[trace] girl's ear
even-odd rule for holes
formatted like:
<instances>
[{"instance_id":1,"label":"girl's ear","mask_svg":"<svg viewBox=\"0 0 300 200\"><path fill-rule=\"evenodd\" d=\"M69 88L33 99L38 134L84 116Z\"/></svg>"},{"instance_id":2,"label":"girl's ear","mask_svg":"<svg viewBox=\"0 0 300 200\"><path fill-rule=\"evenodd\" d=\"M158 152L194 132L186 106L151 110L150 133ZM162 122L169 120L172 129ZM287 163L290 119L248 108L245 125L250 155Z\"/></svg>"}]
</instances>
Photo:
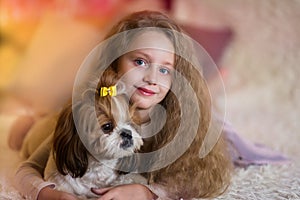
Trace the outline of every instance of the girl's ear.
<instances>
[{"instance_id":1,"label":"girl's ear","mask_svg":"<svg viewBox=\"0 0 300 200\"><path fill-rule=\"evenodd\" d=\"M65 107L60 113L56 127L53 138L53 153L57 168L60 173L64 175L70 174L73 177L82 177L85 173L87 169L88 165L88 153L86 149L80 139L77 133L73 118L72 108L72 104Z\"/></svg>"}]
</instances>

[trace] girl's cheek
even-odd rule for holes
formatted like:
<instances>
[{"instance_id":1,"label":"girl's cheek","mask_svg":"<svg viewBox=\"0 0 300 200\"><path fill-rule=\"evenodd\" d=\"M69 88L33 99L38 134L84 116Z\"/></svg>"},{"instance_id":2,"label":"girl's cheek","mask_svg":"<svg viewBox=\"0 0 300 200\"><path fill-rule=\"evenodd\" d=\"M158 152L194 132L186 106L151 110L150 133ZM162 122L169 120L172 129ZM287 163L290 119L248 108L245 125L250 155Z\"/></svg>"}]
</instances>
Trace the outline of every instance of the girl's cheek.
<instances>
[{"instance_id":1,"label":"girl's cheek","mask_svg":"<svg viewBox=\"0 0 300 200\"><path fill-rule=\"evenodd\" d=\"M160 85L168 89L170 89L172 81L172 77L167 75L163 76L165 75L163 75L159 77L158 82Z\"/></svg>"},{"instance_id":2,"label":"girl's cheek","mask_svg":"<svg viewBox=\"0 0 300 200\"><path fill-rule=\"evenodd\" d=\"M127 82L131 82L139 78L140 76L141 78L142 73L139 69L138 71L137 68L132 68L130 67L126 68L124 67L118 71L120 72L118 73L122 80L126 81Z\"/></svg>"}]
</instances>

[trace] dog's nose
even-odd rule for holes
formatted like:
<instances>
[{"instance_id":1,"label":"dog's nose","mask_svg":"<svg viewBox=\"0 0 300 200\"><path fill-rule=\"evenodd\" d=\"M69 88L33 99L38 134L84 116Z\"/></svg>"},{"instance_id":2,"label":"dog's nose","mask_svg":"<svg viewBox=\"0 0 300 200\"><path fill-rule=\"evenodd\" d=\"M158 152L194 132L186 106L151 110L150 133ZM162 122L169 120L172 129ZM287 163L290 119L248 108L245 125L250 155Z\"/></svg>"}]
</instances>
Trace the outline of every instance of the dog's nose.
<instances>
[{"instance_id":1,"label":"dog's nose","mask_svg":"<svg viewBox=\"0 0 300 200\"><path fill-rule=\"evenodd\" d=\"M126 129L122 129L120 134L122 138L131 139L132 139L132 134L131 130Z\"/></svg>"}]
</instances>

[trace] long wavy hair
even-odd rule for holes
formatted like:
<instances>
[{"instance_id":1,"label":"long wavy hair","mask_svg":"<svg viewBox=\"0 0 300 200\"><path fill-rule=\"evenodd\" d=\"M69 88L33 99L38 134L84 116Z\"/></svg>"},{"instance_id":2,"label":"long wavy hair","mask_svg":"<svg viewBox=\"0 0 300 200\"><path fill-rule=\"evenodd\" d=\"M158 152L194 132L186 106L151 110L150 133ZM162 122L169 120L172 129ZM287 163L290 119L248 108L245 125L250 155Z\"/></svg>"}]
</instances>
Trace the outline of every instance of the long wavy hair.
<instances>
[{"instance_id":1,"label":"long wavy hair","mask_svg":"<svg viewBox=\"0 0 300 200\"><path fill-rule=\"evenodd\" d=\"M179 36L173 32L184 33L182 29L172 20L164 14L154 11L140 11L132 14L122 19L119 23L115 25L107 35L106 39L110 38L117 34L131 30L139 29L139 31L133 33L129 32L108 44L106 50L100 58L104 62L111 59L106 57L112 55L125 51L131 41L138 33L144 30L140 28L157 28L170 39L174 46L175 52L175 58L174 67L177 73L184 77L193 90L197 100L196 104L199 107L200 115L198 122L199 124L196 135L188 148L179 158L169 165L160 169L146 173L149 184L157 183L163 186L171 198L209 198L217 196L223 193L229 185L230 181L232 165L226 144L221 136L216 144L207 156L200 158L199 154L200 148L208 131L211 121L212 113L212 109L209 91L205 79L198 70L200 63L195 57L192 44L188 38ZM185 121L183 125L187 135L194 130L193 120L186 119L182 119L182 112L180 108L180 100L185 102L185 108L191 113L195 111L195 103L188 95L185 91L185 87L174 81L171 87L177 87L181 96L176 95L170 90L164 99L160 104L165 108L167 117L165 124L158 134L154 135L144 147L142 152L152 152L160 149L171 142L175 138L182 120ZM109 68L118 71L118 58L109 64Z\"/></svg>"}]
</instances>

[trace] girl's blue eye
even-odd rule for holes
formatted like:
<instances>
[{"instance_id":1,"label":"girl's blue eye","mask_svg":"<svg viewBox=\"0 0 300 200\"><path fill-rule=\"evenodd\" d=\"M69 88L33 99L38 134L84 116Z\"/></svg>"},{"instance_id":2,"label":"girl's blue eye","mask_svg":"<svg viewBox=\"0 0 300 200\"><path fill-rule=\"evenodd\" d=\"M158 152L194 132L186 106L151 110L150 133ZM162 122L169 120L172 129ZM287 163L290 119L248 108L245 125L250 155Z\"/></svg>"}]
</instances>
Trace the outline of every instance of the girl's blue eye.
<instances>
[{"instance_id":1,"label":"girl's blue eye","mask_svg":"<svg viewBox=\"0 0 300 200\"><path fill-rule=\"evenodd\" d=\"M169 74L170 72L170 70L166 68L161 68L160 67L159 72L165 75Z\"/></svg>"},{"instance_id":2,"label":"girl's blue eye","mask_svg":"<svg viewBox=\"0 0 300 200\"><path fill-rule=\"evenodd\" d=\"M137 59L134 61L136 65L141 66L146 66L147 65L146 62L142 59Z\"/></svg>"}]
</instances>

